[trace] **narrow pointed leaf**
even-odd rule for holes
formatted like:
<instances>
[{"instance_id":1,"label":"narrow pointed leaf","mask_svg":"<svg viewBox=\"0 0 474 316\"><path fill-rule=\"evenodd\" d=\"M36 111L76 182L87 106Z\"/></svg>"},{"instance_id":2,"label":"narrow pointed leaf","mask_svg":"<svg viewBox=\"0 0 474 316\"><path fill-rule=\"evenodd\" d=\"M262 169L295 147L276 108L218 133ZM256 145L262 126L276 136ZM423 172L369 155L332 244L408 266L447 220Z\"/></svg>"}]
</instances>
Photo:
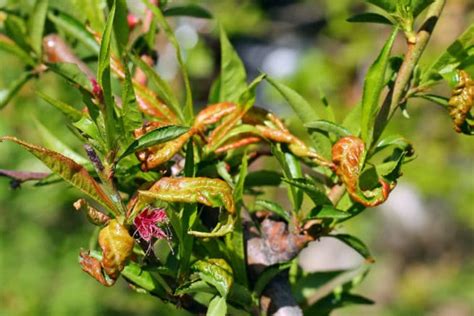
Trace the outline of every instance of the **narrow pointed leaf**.
<instances>
[{"instance_id":1,"label":"narrow pointed leaf","mask_svg":"<svg viewBox=\"0 0 474 316\"><path fill-rule=\"evenodd\" d=\"M246 79L247 75L243 63L232 46L222 26L221 25L220 32L221 54L221 63L220 84L219 101L238 102L240 97L247 89Z\"/></svg>"},{"instance_id":2,"label":"narrow pointed leaf","mask_svg":"<svg viewBox=\"0 0 474 316\"><path fill-rule=\"evenodd\" d=\"M391 25L393 24L389 19L384 16L383 15L371 12L367 12L369 13L364 13L356 15L353 16L347 19L348 22L357 23L369 23L386 24Z\"/></svg>"},{"instance_id":3,"label":"narrow pointed leaf","mask_svg":"<svg viewBox=\"0 0 474 316\"><path fill-rule=\"evenodd\" d=\"M377 6L386 11L389 13L395 12L396 8L397 1L389 0L366 0L366 2L370 3Z\"/></svg>"},{"instance_id":4,"label":"narrow pointed leaf","mask_svg":"<svg viewBox=\"0 0 474 316\"><path fill-rule=\"evenodd\" d=\"M37 0L35 5L31 16L29 22L29 30L31 45L34 50L39 57L42 53L42 40L46 17L48 6L48 0Z\"/></svg>"},{"instance_id":5,"label":"narrow pointed leaf","mask_svg":"<svg viewBox=\"0 0 474 316\"><path fill-rule=\"evenodd\" d=\"M102 189L99 185L90 175L84 167L78 164L71 159L60 154L42 147L30 144L10 136L6 136L4 137L0 137L0 142L5 141L11 141L20 145L30 152L43 162L46 166L59 175L67 182L68 182L89 196L108 209L116 214L119 212L110 198Z\"/></svg>"},{"instance_id":6,"label":"narrow pointed leaf","mask_svg":"<svg viewBox=\"0 0 474 316\"><path fill-rule=\"evenodd\" d=\"M163 11L164 16L183 16L201 18L210 19L212 18L212 14L206 9L198 5L194 4L188 4L190 5L179 6L175 6L167 8Z\"/></svg>"},{"instance_id":7,"label":"narrow pointed leaf","mask_svg":"<svg viewBox=\"0 0 474 316\"><path fill-rule=\"evenodd\" d=\"M48 103L50 104L60 111L73 122L77 122L78 121L82 118L84 117L83 113L70 105L65 103L61 101L50 97L39 91L37 91L38 96Z\"/></svg>"},{"instance_id":8,"label":"narrow pointed leaf","mask_svg":"<svg viewBox=\"0 0 474 316\"><path fill-rule=\"evenodd\" d=\"M139 150L159 144L164 143L177 138L182 135L189 131L188 127L172 125L168 125L155 129L132 142L129 146L120 157L119 160Z\"/></svg>"},{"instance_id":9,"label":"narrow pointed leaf","mask_svg":"<svg viewBox=\"0 0 474 316\"><path fill-rule=\"evenodd\" d=\"M159 8L149 2L149 0L141 0L153 14L155 16L166 35L167 35L168 39L175 49L178 62L180 66L181 71L185 87L186 95L184 110L184 114L187 124L191 122L194 116L193 107L193 102L191 88L186 66L182 55L181 48L172 30Z\"/></svg>"},{"instance_id":10,"label":"narrow pointed leaf","mask_svg":"<svg viewBox=\"0 0 474 316\"><path fill-rule=\"evenodd\" d=\"M31 66L35 66L36 64L33 58L19 46L12 41L10 41L10 40L0 36L0 50L11 54L21 59L22 61Z\"/></svg>"},{"instance_id":11,"label":"narrow pointed leaf","mask_svg":"<svg viewBox=\"0 0 474 316\"><path fill-rule=\"evenodd\" d=\"M125 78L122 87L122 104L121 113L123 125L124 129L127 134L126 139L132 137L132 133L135 129L139 128L142 124L142 117L137 104L136 96L130 72L127 66L127 60L123 61L124 66Z\"/></svg>"},{"instance_id":12,"label":"narrow pointed leaf","mask_svg":"<svg viewBox=\"0 0 474 316\"><path fill-rule=\"evenodd\" d=\"M343 137L351 135L351 132L347 129L346 128L335 123L324 120L317 120L319 121L310 122L305 124L305 127L311 130L321 131L329 133L332 133L339 137Z\"/></svg>"},{"instance_id":13,"label":"narrow pointed leaf","mask_svg":"<svg viewBox=\"0 0 474 316\"><path fill-rule=\"evenodd\" d=\"M77 86L84 91L92 92L92 85L90 80L84 72L82 72L76 64L68 63L55 63L53 64L47 64L48 68L62 77L72 84Z\"/></svg>"},{"instance_id":14,"label":"narrow pointed leaf","mask_svg":"<svg viewBox=\"0 0 474 316\"><path fill-rule=\"evenodd\" d=\"M317 218L324 219L342 219L350 217L351 215L350 213L339 210L329 205L323 205L325 206L313 208L310 212L307 217L307 219Z\"/></svg>"},{"instance_id":15,"label":"narrow pointed leaf","mask_svg":"<svg viewBox=\"0 0 474 316\"><path fill-rule=\"evenodd\" d=\"M390 53L395 39L398 32L398 28L395 28L376 60L369 69L365 79L362 100L361 134L363 140L370 146L372 142L374 129L375 119L379 110L379 101L384 85L384 79L390 57Z\"/></svg>"},{"instance_id":16,"label":"narrow pointed leaf","mask_svg":"<svg viewBox=\"0 0 474 316\"><path fill-rule=\"evenodd\" d=\"M371 263L375 262L367 246L359 239L351 235L345 234L338 234L336 235L330 235L328 236L336 238L338 239L346 244L352 248L356 251L370 263Z\"/></svg>"},{"instance_id":17,"label":"narrow pointed leaf","mask_svg":"<svg viewBox=\"0 0 474 316\"><path fill-rule=\"evenodd\" d=\"M50 12L48 15L48 19L54 23L56 27L60 29L69 35L77 39L78 40L93 52L98 54L100 49L99 45L92 34L87 30L83 23L71 16L63 12L59 12L55 14Z\"/></svg>"},{"instance_id":18,"label":"narrow pointed leaf","mask_svg":"<svg viewBox=\"0 0 474 316\"><path fill-rule=\"evenodd\" d=\"M14 81L12 82L8 88L4 90L0 90L0 109L1 109L7 105L11 100L19 91L34 75L32 72L24 72Z\"/></svg>"},{"instance_id":19,"label":"narrow pointed leaf","mask_svg":"<svg viewBox=\"0 0 474 316\"><path fill-rule=\"evenodd\" d=\"M275 202L267 200L263 200L259 199L260 200L256 200L254 208L256 210L269 211L279 216L285 220L289 223L291 222L291 213Z\"/></svg>"}]
</instances>

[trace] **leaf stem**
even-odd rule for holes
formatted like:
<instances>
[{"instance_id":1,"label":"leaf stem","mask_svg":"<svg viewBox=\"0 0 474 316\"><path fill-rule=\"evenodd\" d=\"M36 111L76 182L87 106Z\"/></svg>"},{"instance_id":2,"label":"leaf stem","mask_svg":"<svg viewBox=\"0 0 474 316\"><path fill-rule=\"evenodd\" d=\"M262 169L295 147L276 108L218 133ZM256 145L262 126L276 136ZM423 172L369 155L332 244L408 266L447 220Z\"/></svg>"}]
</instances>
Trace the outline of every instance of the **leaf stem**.
<instances>
[{"instance_id":1,"label":"leaf stem","mask_svg":"<svg viewBox=\"0 0 474 316\"><path fill-rule=\"evenodd\" d=\"M407 50L404 59L397 76L394 86L388 94L377 119L376 125L379 125L375 132L374 139L374 144L380 136L393 115L400 104L405 100L404 96L410 81L413 71L425 49L428 43L435 26L443 10L446 0L435 0L429 9L424 23L416 34L415 39L407 38Z\"/></svg>"}]
</instances>

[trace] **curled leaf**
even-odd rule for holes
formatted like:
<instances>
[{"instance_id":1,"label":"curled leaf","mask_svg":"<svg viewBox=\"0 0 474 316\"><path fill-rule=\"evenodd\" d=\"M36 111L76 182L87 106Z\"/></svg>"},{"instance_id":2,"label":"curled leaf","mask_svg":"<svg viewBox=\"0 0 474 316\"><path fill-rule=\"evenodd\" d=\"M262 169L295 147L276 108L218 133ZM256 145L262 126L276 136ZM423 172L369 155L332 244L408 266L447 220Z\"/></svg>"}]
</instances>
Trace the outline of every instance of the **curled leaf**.
<instances>
[{"instance_id":1,"label":"curled leaf","mask_svg":"<svg viewBox=\"0 0 474 316\"><path fill-rule=\"evenodd\" d=\"M11 141L20 145L29 151L44 163L49 168L55 173L62 177L66 181L88 195L102 205L116 214L120 212L117 208L114 203L84 167L78 164L73 160L58 153L39 146L33 145L11 136L6 136L4 137L0 137L0 142L5 141Z\"/></svg>"},{"instance_id":2,"label":"curled leaf","mask_svg":"<svg viewBox=\"0 0 474 316\"><path fill-rule=\"evenodd\" d=\"M342 138L333 145L332 152L333 162L335 166L334 168L336 173L345 185L349 194L353 200L368 207L372 207L383 203L387 198L393 186L381 179L379 179L380 186L372 190L361 190L359 186L359 179L362 171L365 152L365 144L361 139L354 136L348 136Z\"/></svg>"},{"instance_id":3,"label":"curled leaf","mask_svg":"<svg viewBox=\"0 0 474 316\"><path fill-rule=\"evenodd\" d=\"M223 259L209 259L205 260L200 260L194 263L190 268L197 273L202 280L214 286L222 297L226 297L228 295L233 284L233 274L232 269L227 262Z\"/></svg>"},{"instance_id":4,"label":"curled leaf","mask_svg":"<svg viewBox=\"0 0 474 316\"><path fill-rule=\"evenodd\" d=\"M83 199L79 199L73 204L74 208L78 211L82 210L86 212L87 217L90 222L95 225L103 225L107 223L110 219L110 217L91 206Z\"/></svg>"},{"instance_id":5,"label":"curled leaf","mask_svg":"<svg viewBox=\"0 0 474 316\"><path fill-rule=\"evenodd\" d=\"M235 207L232 195L232 190L227 183L219 179L214 179L202 177L190 178L179 178L163 177L158 181L147 191L140 191L140 194L143 196L161 200L167 202L200 203L212 207L225 207L228 212L232 214L235 212Z\"/></svg>"},{"instance_id":6,"label":"curled leaf","mask_svg":"<svg viewBox=\"0 0 474 316\"><path fill-rule=\"evenodd\" d=\"M457 73L458 83L452 91L452 95L449 101L449 113L453 121L456 132L470 135L474 134L474 123L470 123L468 119L473 117L470 112L474 104L474 81L465 70L459 70Z\"/></svg>"},{"instance_id":7,"label":"curled leaf","mask_svg":"<svg viewBox=\"0 0 474 316\"><path fill-rule=\"evenodd\" d=\"M108 276L113 279L117 279L120 273L123 269L128 259L132 253L134 243L134 239L130 235L127 229L115 219L112 220L108 222L110 223L99 232L98 242L103 252L103 257L101 263L101 265L107 275Z\"/></svg>"}]
</instances>

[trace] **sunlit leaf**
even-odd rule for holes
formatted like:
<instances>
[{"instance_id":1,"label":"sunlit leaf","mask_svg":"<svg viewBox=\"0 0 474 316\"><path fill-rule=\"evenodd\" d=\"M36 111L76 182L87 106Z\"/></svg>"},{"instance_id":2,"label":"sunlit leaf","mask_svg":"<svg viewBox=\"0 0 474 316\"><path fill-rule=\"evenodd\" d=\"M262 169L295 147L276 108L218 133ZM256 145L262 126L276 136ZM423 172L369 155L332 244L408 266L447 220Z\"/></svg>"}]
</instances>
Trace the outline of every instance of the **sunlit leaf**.
<instances>
[{"instance_id":1,"label":"sunlit leaf","mask_svg":"<svg viewBox=\"0 0 474 316\"><path fill-rule=\"evenodd\" d=\"M374 129L375 119L379 110L379 101L384 84L384 80L390 56L391 49L399 29L395 28L379 55L368 71L365 79L362 100L361 134L362 139L370 146L372 142Z\"/></svg>"},{"instance_id":2,"label":"sunlit leaf","mask_svg":"<svg viewBox=\"0 0 474 316\"><path fill-rule=\"evenodd\" d=\"M328 236L336 238L338 239L346 244L352 248L356 251L370 263L371 263L375 262L367 246L359 239L351 235L345 234L337 234L335 235L330 235Z\"/></svg>"},{"instance_id":3,"label":"sunlit leaf","mask_svg":"<svg viewBox=\"0 0 474 316\"><path fill-rule=\"evenodd\" d=\"M71 159L60 154L39 146L33 145L9 136L0 137L0 141L11 141L20 145L33 154L55 173L59 174L62 178L89 196L108 209L117 214L119 212L110 198L90 175L84 167L78 164Z\"/></svg>"},{"instance_id":4,"label":"sunlit leaf","mask_svg":"<svg viewBox=\"0 0 474 316\"><path fill-rule=\"evenodd\" d=\"M155 129L132 142L129 146L120 157L119 160L126 156L131 154L142 149L150 147L155 145L164 143L177 138L182 135L189 131L188 127L172 125L168 125Z\"/></svg>"},{"instance_id":5,"label":"sunlit leaf","mask_svg":"<svg viewBox=\"0 0 474 316\"><path fill-rule=\"evenodd\" d=\"M232 270L228 263L223 259L209 259L205 260L200 260L194 263L190 268L197 273L201 279L214 286L222 297L227 297L233 284L233 277Z\"/></svg>"},{"instance_id":6,"label":"sunlit leaf","mask_svg":"<svg viewBox=\"0 0 474 316\"><path fill-rule=\"evenodd\" d=\"M221 54L220 92L219 97L220 101L238 102L241 95L247 90L246 77L247 77L244 65L231 44L222 26L221 25L220 32Z\"/></svg>"},{"instance_id":7,"label":"sunlit leaf","mask_svg":"<svg viewBox=\"0 0 474 316\"><path fill-rule=\"evenodd\" d=\"M227 315L227 306L226 299L222 297L218 296L216 296L210 301L208 309L206 316L216 316Z\"/></svg>"}]
</instances>

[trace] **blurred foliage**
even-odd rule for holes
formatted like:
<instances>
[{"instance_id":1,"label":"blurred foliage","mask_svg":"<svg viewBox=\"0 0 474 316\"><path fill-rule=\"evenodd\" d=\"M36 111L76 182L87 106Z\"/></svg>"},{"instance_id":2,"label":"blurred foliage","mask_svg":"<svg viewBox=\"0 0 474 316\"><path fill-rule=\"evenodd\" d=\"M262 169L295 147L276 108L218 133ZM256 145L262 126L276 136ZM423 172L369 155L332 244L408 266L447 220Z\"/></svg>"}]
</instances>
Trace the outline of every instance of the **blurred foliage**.
<instances>
[{"instance_id":1,"label":"blurred foliage","mask_svg":"<svg viewBox=\"0 0 474 316\"><path fill-rule=\"evenodd\" d=\"M404 261L403 253L383 243L384 232L379 227L381 219L376 210L350 223L345 230L369 236L378 262L360 292L374 298L378 304L368 307L352 307L339 311L337 315L361 314L369 315L468 315L474 312L474 257L472 253L474 222L474 143L467 137L458 135L452 130L449 117L441 107L421 101L409 106L410 119L396 118L388 131L410 135L418 158L405 167L405 182L415 186L424 201L435 201L440 209L435 215L450 224L451 231L442 232L452 243L449 249L442 249L427 261L423 256ZM36 188L24 184L20 190L11 189L6 177L0 179L0 313L7 315L145 315L173 313L171 306L158 304L156 299L127 290L123 281L119 285L123 290L110 291L84 275L79 266L74 264L79 249L89 247L84 242L93 231L83 216L77 216L70 205L79 195L64 184ZM239 50L247 46L277 43L280 36L291 39L283 45L291 45L293 37L303 41L295 71L282 79L308 99L311 104L321 104L321 92L331 97L328 102L336 108L336 118L343 117L360 97L363 75L381 44L388 27L346 23L348 17L365 9L362 1L341 0L301 1L279 0L240 1L230 0L206 0L197 2L208 7L225 27ZM0 115L0 135L13 134L33 142L39 142L33 117L47 126L53 127L59 138L81 150L59 114L34 94L38 90L79 107L79 97L61 80L49 75L46 80L29 82ZM428 65L474 17L474 6L470 0L450 0L438 27L444 31L436 33L421 62ZM197 45L186 52L193 86L203 91L202 98L218 65L215 43L217 34L214 26L207 26ZM3 168L23 170L46 170L37 160L14 145L6 144L0 147L0 164ZM15 58L0 51L0 90L21 74L20 62ZM265 105L285 103L276 93L264 90L257 101ZM50 0L51 5L59 7L73 15L77 14L76 1ZM0 0L0 7L10 2L26 9L35 2L27 0L14 1ZM435 245L413 243L413 252ZM400 42L395 49L402 52L405 45ZM251 60L244 53L244 62L251 64ZM448 87L439 86L440 90L447 91ZM458 240L453 235L466 240Z\"/></svg>"}]
</instances>

